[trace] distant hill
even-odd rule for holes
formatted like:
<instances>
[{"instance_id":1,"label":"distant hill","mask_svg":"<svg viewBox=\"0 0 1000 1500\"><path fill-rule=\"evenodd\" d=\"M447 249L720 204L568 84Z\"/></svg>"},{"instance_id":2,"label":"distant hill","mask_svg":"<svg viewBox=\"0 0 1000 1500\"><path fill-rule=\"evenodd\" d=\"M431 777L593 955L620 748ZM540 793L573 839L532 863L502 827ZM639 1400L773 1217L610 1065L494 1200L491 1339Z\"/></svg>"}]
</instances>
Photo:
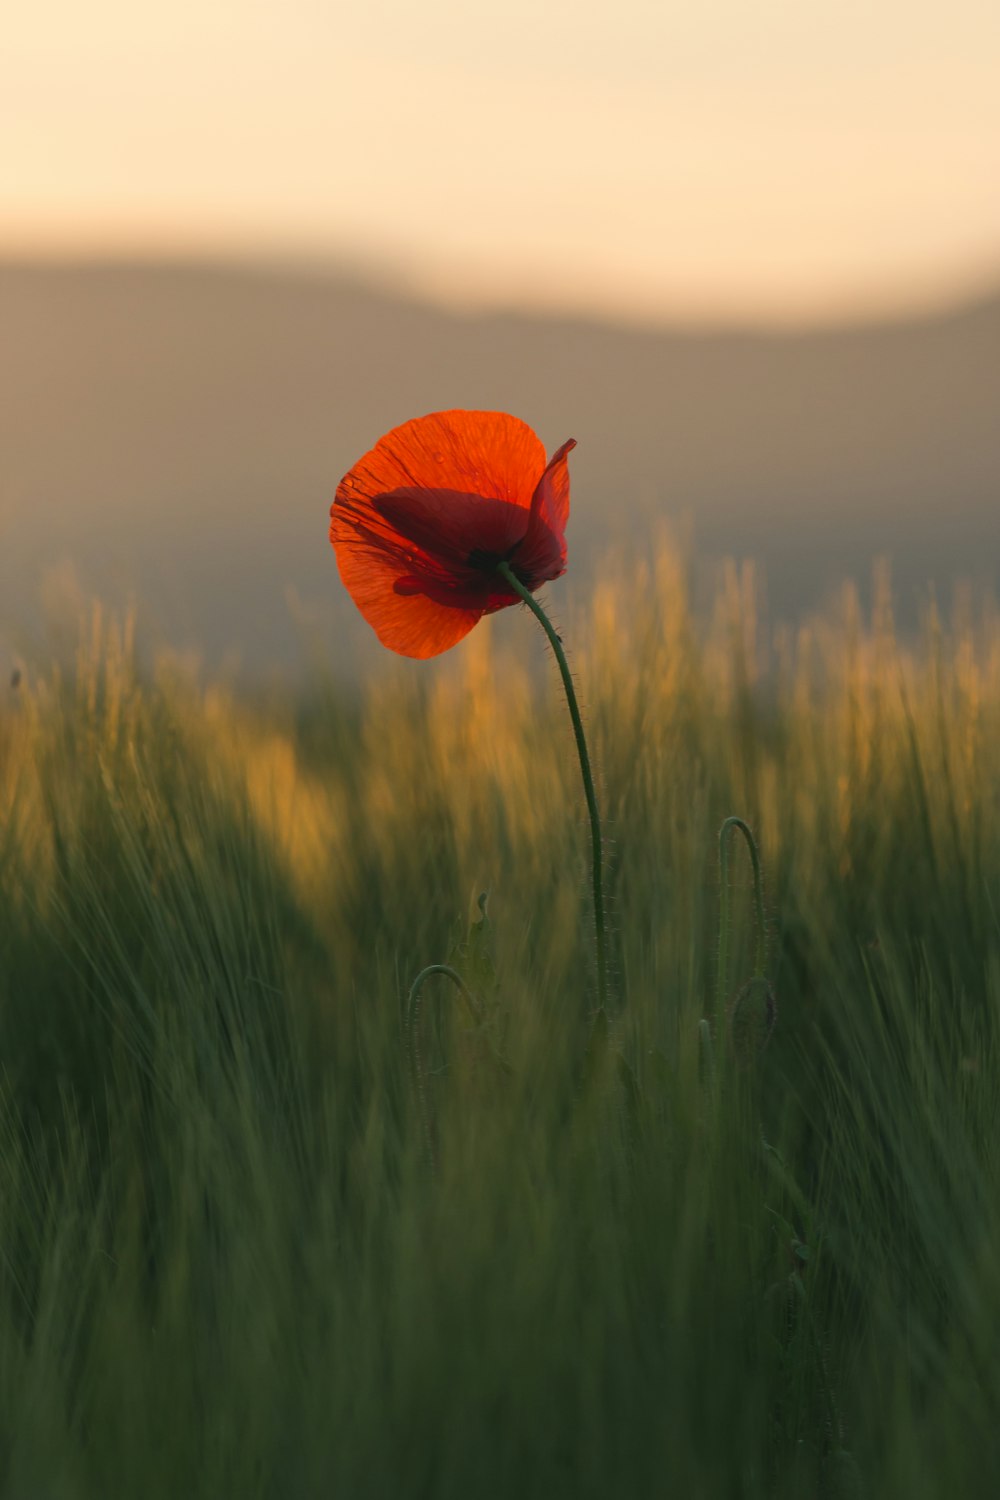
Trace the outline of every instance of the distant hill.
<instances>
[{"instance_id":1,"label":"distant hill","mask_svg":"<svg viewBox=\"0 0 1000 1500\"><path fill-rule=\"evenodd\" d=\"M864 577L874 554L891 554L904 617L930 579L946 597L957 575L996 583L1000 549L1000 297L921 320L802 333L645 330L525 315L459 316L337 277L224 267L124 265L50 266L0 263L0 617L35 632L41 592L79 584L115 598L133 587L168 639L202 647L213 660L232 648L250 668L292 659L297 649L287 590L321 623L346 669L367 639L342 597L326 535L329 504L339 475L386 429L411 416L449 406L504 408L528 419L549 449L574 435L571 567L584 578L608 536L647 539L654 516L690 517L698 551L756 556L764 564L772 613L791 617L811 608L845 573Z\"/></svg>"}]
</instances>

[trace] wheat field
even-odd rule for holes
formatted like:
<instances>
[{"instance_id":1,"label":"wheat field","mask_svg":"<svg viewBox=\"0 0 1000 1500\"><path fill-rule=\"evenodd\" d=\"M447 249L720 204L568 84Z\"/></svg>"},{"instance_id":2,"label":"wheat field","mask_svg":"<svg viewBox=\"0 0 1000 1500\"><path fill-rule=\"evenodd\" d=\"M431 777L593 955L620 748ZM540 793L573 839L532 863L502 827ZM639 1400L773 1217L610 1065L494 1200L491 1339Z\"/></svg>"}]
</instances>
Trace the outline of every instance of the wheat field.
<instances>
[{"instance_id":1,"label":"wheat field","mask_svg":"<svg viewBox=\"0 0 1000 1500\"><path fill-rule=\"evenodd\" d=\"M961 598L945 617L929 607L920 639L897 640L886 578L865 611L855 590L795 633L767 625L750 567L727 569L709 618L690 608L684 563L666 543L640 561L611 561L592 597L559 619L584 707L604 821L612 927L612 1006L596 1018L585 815L571 733L540 632L524 609L483 624L435 671L395 659L358 691L337 688L320 663L286 692L252 695L202 681L169 657L139 668L128 621L88 616L73 665L34 664L0 711L0 1494L13 1497L681 1497L994 1497L1000 1473L1000 618L989 601ZM758 932L746 846L732 837L721 891L718 831L732 814L747 820L763 859L765 933ZM763 938L768 1008L749 1011L756 947ZM433 963L453 966L470 995L432 974L409 1006L413 977ZM720 908L727 910L724 974L718 973Z\"/></svg>"}]
</instances>

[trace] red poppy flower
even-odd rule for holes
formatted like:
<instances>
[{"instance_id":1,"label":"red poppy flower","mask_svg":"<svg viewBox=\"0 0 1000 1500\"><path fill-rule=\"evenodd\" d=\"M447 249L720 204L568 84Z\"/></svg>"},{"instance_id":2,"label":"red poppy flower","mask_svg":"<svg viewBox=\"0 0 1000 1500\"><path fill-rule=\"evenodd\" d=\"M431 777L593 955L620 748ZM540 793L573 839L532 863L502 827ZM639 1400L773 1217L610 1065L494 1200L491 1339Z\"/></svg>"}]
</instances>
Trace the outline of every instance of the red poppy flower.
<instances>
[{"instance_id":1,"label":"red poppy flower","mask_svg":"<svg viewBox=\"0 0 1000 1500\"><path fill-rule=\"evenodd\" d=\"M412 420L386 434L340 481L331 511L330 537L344 585L385 646L413 658L430 658L459 642L484 615L520 601L496 569L503 560L531 592L565 572L569 489L567 455L576 442L566 442L548 463L540 440L524 422L502 412L447 411Z\"/></svg>"}]
</instances>

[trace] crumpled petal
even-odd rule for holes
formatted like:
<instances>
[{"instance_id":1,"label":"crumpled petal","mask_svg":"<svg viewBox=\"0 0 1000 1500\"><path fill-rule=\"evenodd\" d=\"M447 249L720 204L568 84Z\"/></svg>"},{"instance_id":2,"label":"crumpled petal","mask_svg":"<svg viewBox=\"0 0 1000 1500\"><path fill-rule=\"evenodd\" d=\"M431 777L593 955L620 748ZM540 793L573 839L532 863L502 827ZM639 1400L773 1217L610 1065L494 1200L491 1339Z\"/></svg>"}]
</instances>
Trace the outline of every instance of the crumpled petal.
<instances>
[{"instance_id":1,"label":"crumpled petal","mask_svg":"<svg viewBox=\"0 0 1000 1500\"><path fill-rule=\"evenodd\" d=\"M504 559L524 536L530 513L523 507L497 499L443 489L402 488L376 497L372 503L376 512L393 526L397 532L429 553L460 567L475 557Z\"/></svg>"},{"instance_id":2,"label":"crumpled petal","mask_svg":"<svg viewBox=\"0 0 1000 1500\"><path fill-rule=\"evenodd\" d=\"M421 659L431 658L458 643L483 616L486 601L470 605L469 600L441 602L447 595L448 577L429 560L403 551L360 533L349 523L334 516L330 528L340 575L357 608L375 631L382 644L401 655Z\"/></svg>"},{"instance_id":3,"label":"crumpled petal","mask_svg":"<svg viewBox=\"0 0 1000 1500\"><path fill-rule=\"evenodd\" d=\"M558 577L565 571L566 559L565 529L569 514L569 486L568 455L576 445L576 440L570 439L559 448L547 465L533 493L528 528L511 561L530 588Z\"/></svg>"},{"instance_id":4,"label":"crumpled petal","mask_svg":"<svg viewBox=\"0 0 1000 1500\"><path fill-rule=\"evenodd\" d=\"M519 601L495 569L501 561L509 561L524 585L533 590L564 571L566 558L564 532L569 510L569 480L566 456L576 444L567 442L546 466L544 448L527 424L505 413L447 411L412 420L386 434L341 480L331 512L330 534L341 576L355 603L386 646L409 657L428 658L456 644L482 616Z\"/></svg>"},{"instance_id":5,"label":"crumpled petal","mask_svg":"<svg viewBox=\"0 0 1000 1500\"><path fill-rule=\"evenodd\" d=\"M494 499L529 509L538 477L545 466L545 450L539 439L527 424L506 413L451 410L411 420L388 432L354 465L337 490L337 499L367 500L401 489L446 490Z\"/></svg>"}]
</instances>

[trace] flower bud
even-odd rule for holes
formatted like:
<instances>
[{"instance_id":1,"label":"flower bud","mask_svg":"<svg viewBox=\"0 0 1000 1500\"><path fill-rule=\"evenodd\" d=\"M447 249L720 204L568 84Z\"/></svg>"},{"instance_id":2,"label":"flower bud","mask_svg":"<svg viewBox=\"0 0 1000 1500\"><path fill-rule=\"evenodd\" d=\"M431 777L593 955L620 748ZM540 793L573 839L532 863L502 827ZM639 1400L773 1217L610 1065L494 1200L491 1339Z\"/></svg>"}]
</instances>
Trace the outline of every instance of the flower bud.
<instances>
[{"instance_id":1,"label":"flower bud","mask_svg":"<svg viewBox=\"0 0 1000 1500\"><path fill-rule=\"evenodd\" d=\"M773 988L764 976L754 976L740 989L728 1007L728 1035L731 1048L739 1066L748 1069L763 1050L775 1026L777 1017L777 1003Z\"/></svg>"}]
</instances>

